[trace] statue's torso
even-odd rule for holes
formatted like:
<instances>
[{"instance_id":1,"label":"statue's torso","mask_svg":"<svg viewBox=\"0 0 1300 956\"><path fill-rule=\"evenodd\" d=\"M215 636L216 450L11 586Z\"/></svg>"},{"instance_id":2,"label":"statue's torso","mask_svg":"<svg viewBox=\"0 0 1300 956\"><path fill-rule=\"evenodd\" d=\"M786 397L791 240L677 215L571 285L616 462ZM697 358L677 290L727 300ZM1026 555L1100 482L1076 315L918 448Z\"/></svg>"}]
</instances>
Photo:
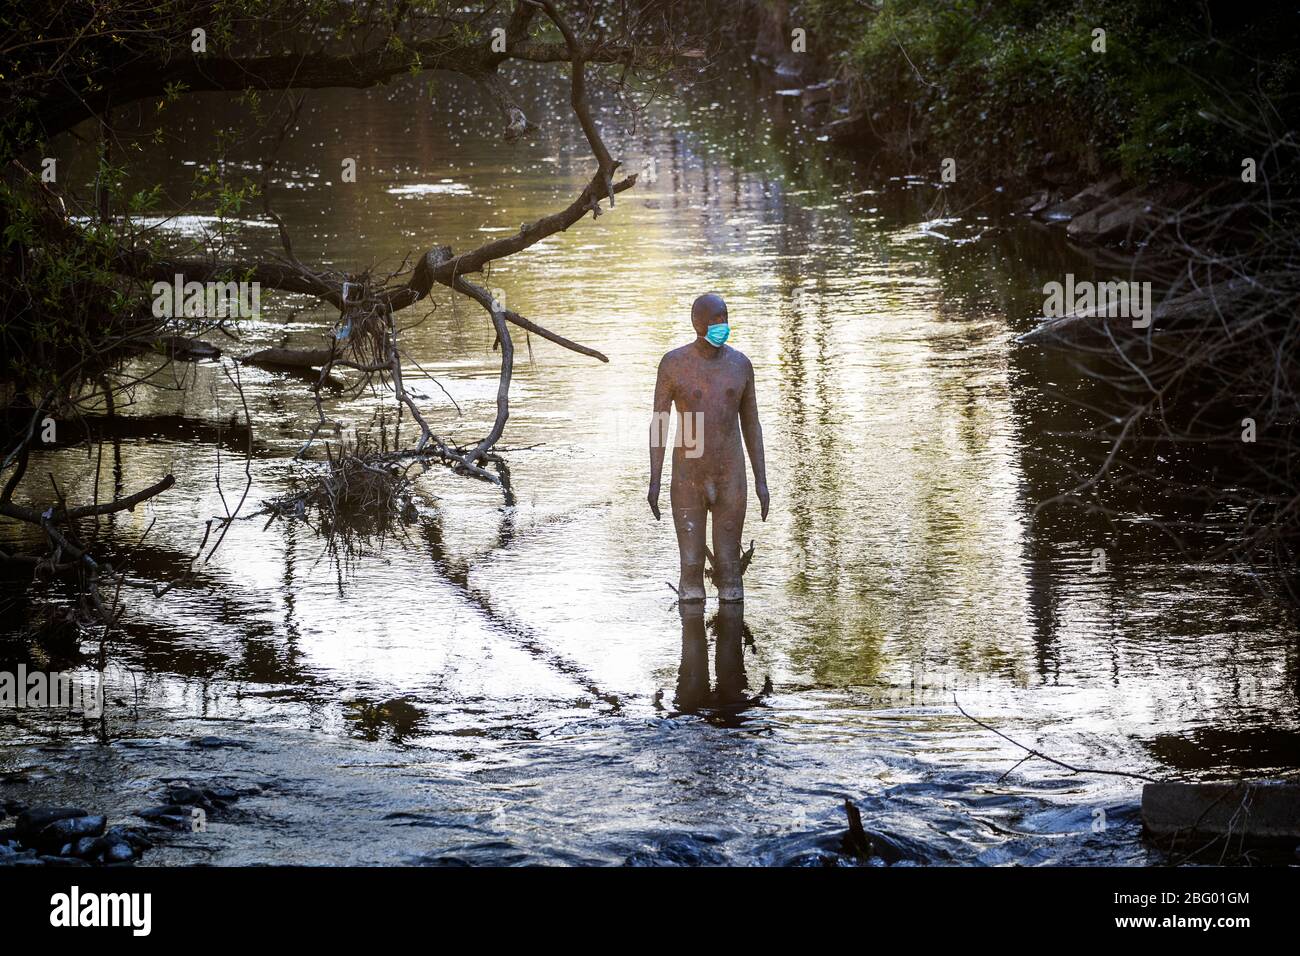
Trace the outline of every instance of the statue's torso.
<instances>
[{"instance_id":1,"label":"statue's torso","mask_svg":"<svg viewBox=\"0 0 1300 956\"><path fill-rule=\"evenodd\" d=\"M686 480L712 480L720 484L745 483L745 469L738 410L750 377L749 361L737 350L724 345L716 358L701 357L693 344L671 352L672 397L678 413L673 440L673 484Z\"/></svg>"}]
</instances>

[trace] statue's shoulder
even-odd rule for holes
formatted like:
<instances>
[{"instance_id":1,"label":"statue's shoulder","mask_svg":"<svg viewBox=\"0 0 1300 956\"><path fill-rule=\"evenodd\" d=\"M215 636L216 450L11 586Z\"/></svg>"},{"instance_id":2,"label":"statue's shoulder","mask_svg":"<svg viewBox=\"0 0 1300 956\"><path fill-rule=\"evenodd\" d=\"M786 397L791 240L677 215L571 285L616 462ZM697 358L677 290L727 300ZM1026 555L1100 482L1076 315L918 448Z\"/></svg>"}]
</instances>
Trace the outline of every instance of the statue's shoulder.
<instances>
[{"instance_id":1,"label":"statue's shoulder","mask_svg":"<svg viewBox=\"0 0 1300 956\"><path fill-rule=\"evenodd\" d=\"M729 345L724 347L727 349L726 357L738 367L747 372L752 370L752 364L750 359L741 351Z\"/></svg>"},{"instance_id":2,"label":"statue's shoulder","mask_svg":"<svg viewBox=\"0 0 1300 956\"><path fill-rule=\"evenodd\" d=\"M660 363L660 368L666 370L670 370L681 365L685 361L689 359L691 346L687 345L678 347L668 351L663 356Z\"/></svg>"}]
</instances>

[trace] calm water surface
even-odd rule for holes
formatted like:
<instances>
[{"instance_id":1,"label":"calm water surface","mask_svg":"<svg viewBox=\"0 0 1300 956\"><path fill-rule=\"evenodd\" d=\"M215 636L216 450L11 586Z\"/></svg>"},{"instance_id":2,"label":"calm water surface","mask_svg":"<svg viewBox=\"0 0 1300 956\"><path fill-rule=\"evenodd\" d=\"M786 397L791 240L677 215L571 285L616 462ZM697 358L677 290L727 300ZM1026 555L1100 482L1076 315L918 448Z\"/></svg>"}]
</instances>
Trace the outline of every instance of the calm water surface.
<instances>
[{"instance_id":1,"label":"calm water surface","mask_svg":"<svg viewBox=\"0 0 1300 956\"><path fill-rule=\"evenodd\" d=\"M504 290L507 306L610 356L606 365L515 331L517 357L505 445L518 501L506 507L498 489L433 469L416 482L418 521L341 563L305 523L240 520L193 582L155 599L149 589L186 569L212 516L243 494L245 437L239 395L215 363L183 366L185 389L137 389L125 436L103 443L103 478L131 491L171 471L178 484L168 495L101 525L101 551L121 553L151 529L130 560L129 625L110 647L116 667L108 747L69 721L53 728L27 716L0 724L3 789L28 802L76 801L123 815L157 800L161 777L245 779L263 788L233 816L148 857L155 862L791 863L821 860L837 850L848 797L905 861L948 863L1146 863L1162 859L1139 842L1139 781L1068 773L1039 760L1008 772L1024 754L959 715L952 701L1019 740L1073 763L1173 778L1290 773L1300 764L1295 630L1248 570L1183 556L1154 529L1167 503L1123 500L1116 521L1036 505L1065 490L1106 446L1077 435L1082 415L1062 394L1085 394L1069 362L1014 343L1038 315L1043 281L1102 269L1050 230L1003 212L997 198L960 210L924 179L890 179L829 158L796 124L797 104L740 79L655 108L635 132L606 112L606 137L631 170L653 157L655 173L600 217L497 265L484 284ZM273 195L304 261L387 270L438 242L464 250L568 203L592 165L553 76L526 73L535 116L556 115L532 141L507 148L479 128L487 108L461 84L412 82L384 91L312 93L300 128L285 146ZM743 611L682 616L674 602L677 550L670 522L653 522L646 506L646 427L658 357L690 338L689 304L706 289L729 300L734 345L754 360L773 506L766 524L751 500L746 538L756 542ZM435 431L461 442L477 440L493 419L498 359L481 309L436 293L431 309L402 312L410 356L451 394L406 368ZM306 385L289 375L240 368L256 433L247 511L286 491L314 415ZM137 156L142 183L161 180L179 197L211 150L210 117L238 118L229 101L203 97L172 116L175 142ZM269 294L231 356L272 345L316 345L338 315ZM52 470L71 497L92 495L99 445L44 454L25 488L41 497ZM381 394L332 403L327 413L363 430L387 404ZM237 233L247 249L277 249L274 231L252 217ZM357 158L358 183L339 182L342 158ZM240 745L196 748L189 739L207 733ZM192 235L206 220L189 216L168 226ZM255 171L256 147L232 155Z\"/></svg>"}]
</instances>

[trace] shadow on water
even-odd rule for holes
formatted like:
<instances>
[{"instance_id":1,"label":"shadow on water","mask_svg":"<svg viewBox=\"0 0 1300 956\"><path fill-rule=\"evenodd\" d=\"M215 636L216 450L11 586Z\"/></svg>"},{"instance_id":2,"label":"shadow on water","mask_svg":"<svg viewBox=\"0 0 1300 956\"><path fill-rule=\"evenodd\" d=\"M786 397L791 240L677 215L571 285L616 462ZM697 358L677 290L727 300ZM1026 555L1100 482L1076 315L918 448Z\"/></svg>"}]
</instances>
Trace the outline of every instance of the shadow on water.
<instances>
[{"instance_id":1,"label":"shadow on water","mask_svg":"<svg viewBox=\"0 0 1300 956\"><path fill-rule=\"evenodd\" d=\"M747 709L762 705L764 695L772 693L771 678L766 678L761 692L751 696L745 665L745 652L755 653L755 637L744 623L744 602L721 602L715 614L706 621L704 602L680 603L682 653L674 701L682 714L698 714L717 726L735 728L745 725ZM711 684L708 654L708 634L715 636L714 680Z\"/></svg>"}]
</instances>

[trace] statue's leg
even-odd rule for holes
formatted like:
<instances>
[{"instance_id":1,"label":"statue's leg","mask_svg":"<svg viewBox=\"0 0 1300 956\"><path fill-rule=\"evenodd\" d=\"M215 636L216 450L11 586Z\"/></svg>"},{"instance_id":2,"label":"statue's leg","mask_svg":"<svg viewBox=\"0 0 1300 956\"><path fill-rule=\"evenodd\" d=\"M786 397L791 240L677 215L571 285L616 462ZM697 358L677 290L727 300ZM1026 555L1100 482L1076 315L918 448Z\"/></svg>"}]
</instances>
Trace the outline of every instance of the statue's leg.
<instances>
[{"instance_id":1,"label":"statue's leg","mask_svg":"<svg viewBox=\"0 0 1300 956\"><path fill-rule=\"evenodd\" d=\"M720 602L743 601L744 595L740 569L741 545L747 502L747 488L742 476L741 481L733 482L718 489L717 500L712 509L713 525L713 549L716 565L715 581Z\"/></svg>"},{"instance_id":2,"label":"statue's leg","mask_svg":"<svg viewBox=\"0 0 1300 956\"><path fill-rule=\"evenodd\" d=\"M702 491L696 482L685 480L679 480L675 474L670 489L673 517L679 545L680 560L679 601L705 601L703 575L705 558L706 526L707 513Z\"/></svg>"}]
</instances>

